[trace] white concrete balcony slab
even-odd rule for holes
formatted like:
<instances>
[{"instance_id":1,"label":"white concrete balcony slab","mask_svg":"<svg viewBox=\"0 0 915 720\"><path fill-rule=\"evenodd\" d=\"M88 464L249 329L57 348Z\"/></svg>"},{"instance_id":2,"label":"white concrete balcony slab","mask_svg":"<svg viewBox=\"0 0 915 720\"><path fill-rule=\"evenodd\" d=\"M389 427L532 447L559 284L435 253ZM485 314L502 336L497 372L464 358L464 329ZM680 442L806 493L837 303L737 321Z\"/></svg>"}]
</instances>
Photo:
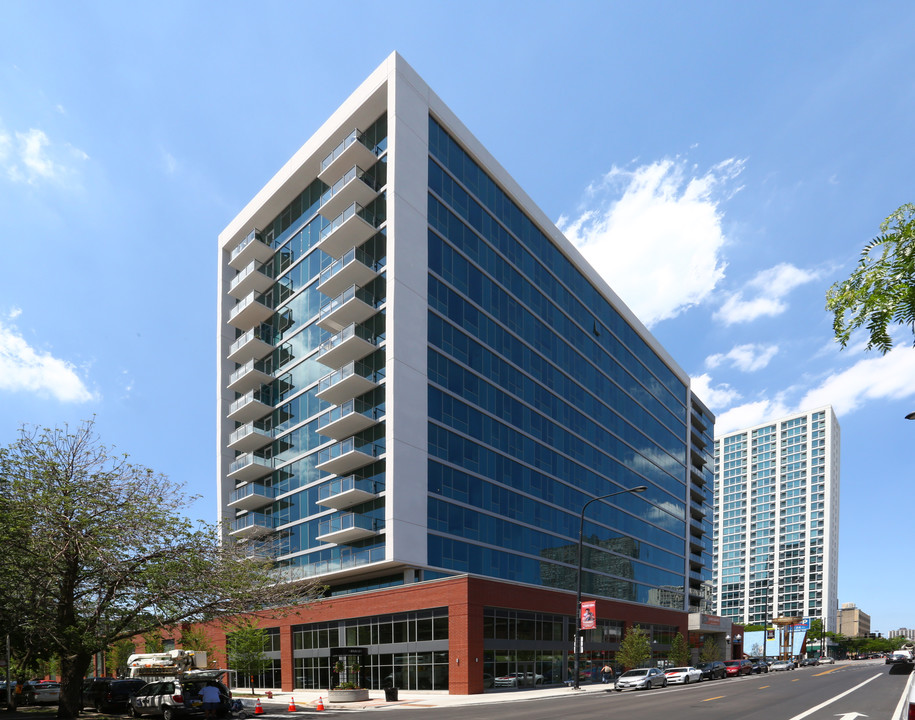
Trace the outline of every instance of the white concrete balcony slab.
<instances>
[{"instance_id":1,"label":"white concrete balcony slab","mask_svg":"<svg viewBox=\"0 0 915 720\"><path fill-rule=\"evenodd\" d=\"M250 263L237 274L230 282L229 294L234 297L240 299L253 292L263 293L273 284L274 280L263 272L263 264L255 260Z\"/></svg>"},{"instance_id":2,"label":"white concrete balcony slab","mask_svg":"<svg viewBox=\"0 0 915 720\"><path fill-rule=\"evenodd\" d=\"M229 265L236 270L241 270L253 261L265 262L274 254L274 250L262 240L261 235L259 230L254 230L237 246L231 251L230 256Z\"/></svg>"},{"instance_id":3,"label":"white concrete balcony slab","mask_svg":"<svg viewBox=\"0 0 915 720\"><path fill-rule=\"evenodd\" d=\"M319 451L315 468L320 471L338 475L346 475L375 461L378 450L374 445L362 445L357 447L352 437Z\"/></svg>"},{"instance_id":4,"label":"white concrete balcony slab","mask_svg":"<svg viewBox=\"0 0 915 720\"><path fill-rule=\"evenodd\" d=\"M352 475L334 479L318 488L318 497L316 504L340 510L377 498L378 494L375 490L375 483L369 480L359 479Z\"/></svg>"},{"instance_id":5,"label":"white concrete balcony slab","mask_svg":"<svg viewBox=\"0 0 915 720\"><path fill-rule=\"evenodd\" d=\"M246 538L259 537L273 532L275 528L274 517L255 512L248 512L248 513L231 521L229 528L229 534L234 537L241 538Z\"/></svg>"},{"instance_id":6,"label":"white concrete balcony slab","mask_svg":"<svg viewBox=\"0 0 915 720\"><path fill-rule=\"evenodd\" d=\"M335 217L348 206L354 203L364 206L371 202L378 194L377 187L373 178L358 166L353 166L322 195L319 211L323 216L328 218Z\"/></svg>"},{"instance_id":7,"label":"white concrete balcony slab","mask_svg":"<svg viewBox=\"0 0 915 720\"><path fill-rule=\"evenodd\" d=\"M272 459L263 458L255 455L250 452L237 457L230 466L228 474L229 478L237 482L252 482L268 475L273 471L274 463Z\"/></svg>"},{"instance_id":8,"label":"white concrete balcony slab","mask_svg":"<svg viewBox=\"0 0 915 720\"><path fill-rule=\"evenodd\" d=\"M373 536L378 535L377 524L373 519L353 513L347 513L319 521L317 541L322 542L338 544L350 543Z\"/></svg>"},{"instance_id":9,"label":"white concrete balcony slab","mask_svg":"<svg viewBox=\"0 0 915 720\"><path fill-rule=\"evenodd\" d=\"M322 303L317 323L321 327L333 332L338 332L350 325L364 322L378 311L375 306L375 298L363 288L353 285L331 300Z\"/></svg>"},{"instance_id":10,"label":"white concrete balcony slab","mask_svg":"<svg viewBox=\"0 0 915 720\"><path fill-rule=\"evenodd\" d=\"M341 440L354 435L378 423L377 410L367 403L351 400L338 407L333 408L320 415L317 420L316 432L320 434L337 440Z\"/></svg>"},{"instance_id":11,"label":"white concrete balcony slab","mask_svg":"<svg viewBox=\"0 0 915 720\"><path fill-rule=\"evenodd\" d=\"M363 287L373 280L380 274L371 258L359 248L353 248L347 252L340 258L327 267L321 272L317 289L328 297L335 297L351 286L355 285Z\"/></svg>"},{"instance_id":12,"label":"white concrete balcony slab","mask_svg":"<svg viewBox=\"0 0 915 720\"><path fill-rule=\"evenodd\" d=\"M236 392L243 393L256 388L263 384L269 383L273 379L271 375L265 372L257 367L258 363L252 359L247 362L232 373L229 380L228 389Z\"/></svg>"},{"instance_id":13,"label":"white concrete balcony slab","mask_svg":"<svg viewBox=\"0 0 915 720\"><path fill-rule=\"evenodd\" d=\"M349 250L366 242L376 231L375 219L361 205L353 203L341 213L333 218L327 226L321 231L316 248L335 258L340 258Z\"/></svg>"},{"instance_id":14,"label":"white concrete balcony slab","mask_svg":"<svg viewBox=\"0 0 915 720\"><path fill-rule=\"evenodd\" d=\"M273 433L255 427L253 423L249 422L234 431L229 438L228 448L240 452L251 452L266 446L273 440Z\"/></svg>"},{"instance_id":15,"label":"white concrete balcony slab","mask_svg":"<svg viewBox=\"0 0 915 720\"><path fill-rule=\"evenodd\" d=\"M318 389L316 394L319 399L338 405L378 387L379 383L374 379L375 375L370 368L359 362L350 362L341 368L324 376L319 380Z\"/></svg>"},{"instance_id":16,"label":"white concrete balcony slab","mask_svg":"<svg viewBox=\"0 0 915 720\"><path fill-rule=\"evenodd\" d=\"M274 349L273 345L262 338L263 331L258 327L249 330L235 340L229 348L229 352L228 359L237 363L244 363L252 359L261 359Z\"/></svg>"},{"instance_id":17,"label":"white concrete balcony slab","mask_svg":"<svg viewBox=\"0 0 915 720\"><path fill-rule=\"evenodd\" d=\"M276 496L276 492L275 488L269 487L256 483L249 483L236 488L230 495L230 499L228 506L235 509L255 510L264 507L273 502Z\"/></svg>"},{"instance_id":18,"label":"white concrete balcony slab","mask_svg":"<svg viewBox=\"0 0 915 720\"><path fill-rule=\"evenodd\" d=\"M244 330L249 329L266 321L273 315L273 309L264 303L263 295L256 292L251 292L245 298L241 300L230 310L229 323L238 328Z\"/></svg>"},{"instance_id":19,"label":"white concrete balcony slab","mask_svg":"<svg viewBox=\"0 0 915 720\"><path fill-rule=\"evenodd\" d=\"M341 367L349 362L362 359L376 349L375 341L366 329L358 325L351 325L319 345L317 360L324 365L335 369Z\"/></svg>"},{"instance_id":20,"label":"white concrete balcony slab","mask_svg":"<svg viewBox=\"0 0 915 720\"><path fill-rule=\"evenodd\" d=\"M258 419L262 417L272 410L272 406L267 404L261 400L258 391L254 390L247 393L233 402L230 406L228 415L228 419L238 422L246 423Z\"/></svg>"},{"instance_id":21,"label":"white concrete balcony slab","mask_svg":"<svg viewBox=\"0 0 915 720\"><path fill-rule=\"evenodd\" d=\"M337 178L342 177L346 168L356 165L369 168L376 160L374 152L362 142L362 134L358 129L354 129L328 154L322 162L318 178L329 185Z\"/></svg>"}]
</instances>

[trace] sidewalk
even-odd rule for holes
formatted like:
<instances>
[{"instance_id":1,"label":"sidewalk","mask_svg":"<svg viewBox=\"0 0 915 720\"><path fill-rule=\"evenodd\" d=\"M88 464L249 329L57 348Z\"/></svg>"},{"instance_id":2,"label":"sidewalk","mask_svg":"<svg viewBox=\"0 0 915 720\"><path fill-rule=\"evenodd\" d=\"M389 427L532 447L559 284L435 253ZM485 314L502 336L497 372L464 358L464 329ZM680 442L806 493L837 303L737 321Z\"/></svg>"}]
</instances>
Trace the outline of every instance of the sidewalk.
<instances>
[{"instance_id":1,"label":"sidewalk","mask_svg":"<svg viewBox=\"0 0 915 720\"><path fill-rule=\"evenodd\" d=\"M301 690L293 692L272 691L272 698L265 697L262 689L253 697L246 693L246 689L233 688L233 697L242 701L248 710L249 718L254 718L254 707L259 698L264 711L263 715L272 717L315 712L320 698L326 710L345 710L356 711L389 708L430 708L494 704L508 702L534 701L549 697L575 697L585 693L612 692L613 684L587 683L578 690L564 686L552 686L540 688L521 688L489 689L482 694L468 695L450 695L445 691L410 691L398 690L398 701L386 702L384 690L369 690L369 701L341 703L329 703L326 690ZM9 711L0 705L0 720L56 720L57 705L24 706L15 711ZM81 717L103 720L110 718L122 718L126 716L83 711ZM288 709L293 700L296 708L294 713Z\"/></svg>"},{"instance_id":2,"label":"sidewalk","mask_svg":"<svg viewBox=\"0 0 915 720\"><path fill-rule=\"evenodd\" d=\"M444 691L398 691L398 701L386 703L384 690L369 690L369 701L341 703L328 703L326 690L301 690L294 692L274 692L272 699L259 697L266 715L293 714L288 710L290 701L294 700L297 711L314 711L320 697L326 709L368 710L387 707L422 708L463 706L539 700L548 697L569 697L585 693L612 692L613 684L587 683L578 690L561 685L541 688L507 689L489 689L482 694L466 695L451 695ZM233 690L233 696L252 708L257 700L240 690Z\"/></svg>"}]
</instances>

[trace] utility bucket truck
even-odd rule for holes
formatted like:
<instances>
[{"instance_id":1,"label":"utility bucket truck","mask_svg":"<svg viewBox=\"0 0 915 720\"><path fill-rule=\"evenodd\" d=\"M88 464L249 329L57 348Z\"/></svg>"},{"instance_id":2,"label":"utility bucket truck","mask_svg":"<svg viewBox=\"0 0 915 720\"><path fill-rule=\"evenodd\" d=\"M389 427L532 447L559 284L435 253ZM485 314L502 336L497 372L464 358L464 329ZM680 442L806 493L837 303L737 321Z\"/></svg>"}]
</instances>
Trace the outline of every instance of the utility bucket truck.
<instances>
[{"instance_id":1,"label":"utility bucket truck","mask_svg":"<svg viewBox=\"0 0 915 720\"><path fill-rule=\"evenodd\" d=\"M179 677L186 672L194 670L205 670L207 666L206 652L175 649L166 652L133 654L129 656L127 664L129 677L143 678L151 681L159 678L174 677Z\"/></svg>"}]
</instances>

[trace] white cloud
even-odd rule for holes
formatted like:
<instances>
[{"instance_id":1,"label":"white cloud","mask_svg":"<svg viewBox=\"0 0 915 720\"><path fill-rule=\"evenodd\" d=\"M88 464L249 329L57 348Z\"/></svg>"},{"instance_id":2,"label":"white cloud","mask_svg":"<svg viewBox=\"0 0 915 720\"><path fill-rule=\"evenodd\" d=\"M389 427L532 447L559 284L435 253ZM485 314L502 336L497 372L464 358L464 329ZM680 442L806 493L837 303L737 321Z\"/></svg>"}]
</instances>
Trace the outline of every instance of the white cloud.
<instances>
[{"instance_id":1,"label":"white cloud","mask_svg":"<svg viewBox=\"0 0 915 720\"><path fill-rule=\"evenodd\" d=\"M717 284L724 277L725 263L720 254L727 241L722 228L721 202L741 189L734 185L743 168L743 161L729 158L700 176L684 161L667 159L627 170L614 167L599 184L588 187L585 205L574 219L562 216L556 224L647 327L676 316L685 310L708 299Z\"/></svg>"},{"instance_id":2,"label":"white cloud","mask_svg":"<svg viewBox=\"0 0 915 720\"><path fill-rule=\"evenodd\" d=\"M751 321L764 316L776 316L786 311L789 306L783 298L795 288L819 278L820 272L800 269L788 263L782 263L757 273L746 285L745 289L729 295L714 317L726 325Z\"/></svg>"},{"instance_id":3,"label":"white cloud","mask_svg":"<svg viewBox=\"0 0 915 720\"><path fill-rule=\"evenodd\" d=\"M767 422L789 414L831 404L838 416L850 413L869 402L883 400L898 400L915 396L915 349L905 346L898 346L885 355L861 359L846 369L831 373L812 388L792 387L776 394L771 398L764 397L729 408L717 416L715 430L718 434ZM729 397L727 385L711 386L711 380L707 374L693 379L694 392L714 411L724 408L741 397L736 393ZM803 393L796 401L788 401L789 396L796 396Z\"/></svg>"},{"instance_id":4,"label":"white cloud","mask_svg":"<svg viewBox=\"0 0 915 720\"><path fill-rule=\"evenodd\" d=\"M744 344L733 347L728 353L711 355L707 357L705 363L707 368L714 369L729 360L731 365L744 372L753 372L766 367L779 350L777 345Z\"/></svg>"},{"instance_id":5,"label":"white cloud","mask_svg":"<svg viewBox=\"0 0 915 720\"><path fill-rule=\"evenodd\" d=\"M706 373L701 375L691 378L691 389L713 412L716 408L725 407L737 400L741 397L739 392L725 383L721 383L713 387L710 375Z\"/></svg>"},{"instance_id":6,"label":"white cloud","mask_svg":"<svg viewBox=\"0 0 915 720\"><path fill-rule=\"evenodd\" d=\"M27 131L10 133L0 126L0 169L12 181L35 185L42 181L65 182L74 174L76 169L72 161L85 161L89 157L85 152L67 144L57 145L51 142L46 133L39 129L32 128Z\"/></svg>"},{"instance_id":7,"label":"white cloud","mask_svg":"<svg viewBox=\"0 0 915 720\"><path fill-rule=\"evenodd\" d=\"M96 395L89 391L71 363L54 357L49 353L36 350L20 335L15 327L7 325L0 321L0 391L21 392L33 392L45 397L49 396L66 403L74 402L79 403L96 399ZM13 311L12 316L17 316L20 311Z\"/></svg>"}]
</instances>

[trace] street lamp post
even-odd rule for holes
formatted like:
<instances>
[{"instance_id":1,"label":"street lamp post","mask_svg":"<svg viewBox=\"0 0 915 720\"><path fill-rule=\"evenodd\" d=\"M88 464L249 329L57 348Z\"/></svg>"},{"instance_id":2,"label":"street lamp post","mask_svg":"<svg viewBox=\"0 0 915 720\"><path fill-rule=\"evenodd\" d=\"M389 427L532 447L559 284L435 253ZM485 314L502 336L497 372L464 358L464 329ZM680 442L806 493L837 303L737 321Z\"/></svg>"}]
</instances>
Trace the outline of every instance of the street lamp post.
<instances>
[{"instance_id":1,"label":"street lamp post","mask_svg":"<svg viewBox=\"0 0 915 720\"><path fill-rule=\"evenodd\" d=\"M585 511L591 503L609 498L617 495L629 493L641 493L647 490L647 486L637 486L589 499L583 506L580 513L580 522L578 548L577 581L576 626L574 641L574 689L580 689L579 675L580 663L580 647L582 643L581 613L582 597L582 564L583 530Z\"/></svg>"}]
</instances>

